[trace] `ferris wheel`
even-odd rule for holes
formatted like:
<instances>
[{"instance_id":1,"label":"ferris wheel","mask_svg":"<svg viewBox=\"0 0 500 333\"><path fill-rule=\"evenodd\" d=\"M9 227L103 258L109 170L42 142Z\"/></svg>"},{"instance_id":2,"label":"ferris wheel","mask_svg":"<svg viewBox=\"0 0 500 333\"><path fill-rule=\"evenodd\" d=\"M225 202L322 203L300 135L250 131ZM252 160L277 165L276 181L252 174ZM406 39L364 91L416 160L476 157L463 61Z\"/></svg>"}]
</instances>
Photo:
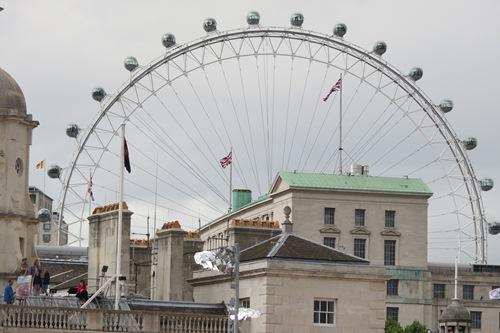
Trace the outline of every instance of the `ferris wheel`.
<instances>
[{"instance_id":1,"label":"ferris wheel","mask_svg":"<svg viewBox=\"0 0 500 333\"><path fill-rule=\"evenodd\" d=\"M454 108L451 99L434 104L415 83L423 77L422 69L415 67L404 73L382 58L388 48L385 42L376 42L372 50L366 50L346 40L347 27L343 24L335 25L332 36L303 29L304 16L299 13L292 14L289 27L261 27L259 14L253 11L247 15L247 28L219 32L215 19L209 18L203 22L205 36L185 44L178 44L173 34L166 33L161 40L165 50L161 56L143 66L133 57L125 58L124 65L130 76L115 93L109 94L102 88L93 89L92 96L99 104L99 110L89 126L83 129L75 124L69 124L65 132L78 143L69 167L50 166L48 170L49 177L60 179L63 185L59 201L60 220L66 221L71 242L85 242L87 235L87 217L95 206L117 201L118 167L120 160L120 127L125 124L132 172L125 180L125 200L134 212L135 221L141 221L138 232L154 214L158 221L179 220L188 228L197 228L199 221L206 223L226 213L228 203L229 174L219 164L219 159L232 152L234 169L233 183L237 187L251 190L255 198L266 194L277 172L288 170L322 173L342 173L342 164L368 165L373 176L421 178L434 192L429 201L429 254L461 250L463 261L486 263L488 233L498 233L498 226L487 224L480 194L493 188L493 181L487 178L478 180L466 152L477 146L476 138L462 138L455 133L445 115ZM338 93L324 98L341 76L343 107Z\"/></svg>"}]
</instances>

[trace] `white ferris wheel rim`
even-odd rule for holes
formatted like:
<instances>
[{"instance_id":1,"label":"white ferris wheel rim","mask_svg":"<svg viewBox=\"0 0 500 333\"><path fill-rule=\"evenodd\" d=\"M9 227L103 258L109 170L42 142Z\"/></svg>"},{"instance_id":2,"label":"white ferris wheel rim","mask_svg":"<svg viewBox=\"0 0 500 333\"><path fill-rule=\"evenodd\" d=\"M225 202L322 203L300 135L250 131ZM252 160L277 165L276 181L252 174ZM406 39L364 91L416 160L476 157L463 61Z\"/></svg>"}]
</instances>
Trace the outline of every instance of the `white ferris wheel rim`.
<instances>
[{"instance_id":1,"label":"white ferris wheel rim","mask_svg":"<svg viewBox=\"0 0 500 333\"><path fill-rule=\"evenodd\" d=\"M485 219L480 187L470 160L460 140L442 112L432 101L409 77L377 55L341 38L293 27L289 28L252 26L248 28L237 29L223 32L217 31L209 33L205 36L188 43L168 48L165 54L150 63L135 70L128 81L123 84L114 94L106 97L100 104L100 110L80 141L65 176L59 202L60 224L64 216L67 193L71 190L71 178L76 169L77 161L84 150L87 142L96 127L106 114L120 99L131 88L158 68L197 49L208 47L212 45L240 39L261 37L266 38L278 38L298 40L328 48L341 52L379 70L407 93L423 110L437 127L456 160L460 172L463 176L468 195L473 218L475 243L474 263L487 263L487 223ZM68 231L73 236L81 239L81 230L78 236ZM242 57L236 51L234 57ZM220 58L219 61L224 61L231 58ZM279 54L287 56L297 56L292 54ZM316 61L312 54L309 60ZM199 68L207 64L201 63ZM261 55L257 49L256 55ZM83 214L80 222L83 223Z\"/></svg>"}]
</instances>

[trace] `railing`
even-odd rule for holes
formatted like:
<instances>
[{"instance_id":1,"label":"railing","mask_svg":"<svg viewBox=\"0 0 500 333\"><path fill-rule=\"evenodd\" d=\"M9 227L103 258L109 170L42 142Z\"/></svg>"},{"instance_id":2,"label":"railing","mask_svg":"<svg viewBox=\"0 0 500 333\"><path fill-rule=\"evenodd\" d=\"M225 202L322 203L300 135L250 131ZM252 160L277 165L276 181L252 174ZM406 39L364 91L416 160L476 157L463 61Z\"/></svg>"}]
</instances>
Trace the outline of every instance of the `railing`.
<instances>
[{"instance_id":1,"label":"railing","mask_svg":"<svg viewBox=\"0 0 500 333\"><path fill-rule=\"evenodd\" d=\"M60 330L69 331L104 332L147 332L170 333L227 333L227 317L223 315L216 315L189 313L177 313L157 311L120 311L88 309L45 307L20 306L15 305L0 305L0 331L7 333L12 332L19 332L19 328L31 332L52 332Z\"/></svg>"}]
</instances>

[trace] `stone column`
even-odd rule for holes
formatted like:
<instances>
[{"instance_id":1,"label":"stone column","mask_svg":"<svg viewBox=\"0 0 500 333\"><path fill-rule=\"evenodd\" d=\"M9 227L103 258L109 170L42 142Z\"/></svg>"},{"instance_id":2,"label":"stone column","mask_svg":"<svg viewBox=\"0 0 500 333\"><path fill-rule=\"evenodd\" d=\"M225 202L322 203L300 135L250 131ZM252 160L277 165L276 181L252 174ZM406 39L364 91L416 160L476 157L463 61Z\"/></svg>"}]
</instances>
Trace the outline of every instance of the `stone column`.
<instances>
[{"instance_id":1,"label":"stone column","mask_svg":"<svg viewBox=\"0 0 500 333\"><path fill-rule=\"evenodd\" d=\"M88 269L88 279L89 291L93 291L97 290L99 281L99 276L104 265L108 266L106 276L113 276L116 271L117 243L118 209L119 203L109 205L95 208L92 215L88 217L89 223L89 239L88 256L89 260ZM130 227L132 211L128 210L126 203L123 204L122 237L121 260L121 275L126 277L129 281L130 255ZM109 290L114 294L114 287Z\"/></svg>"},{"instance_id":2,"label":"stone column","mask_svg":"<svg viewBox=\"0 0 500 333\"><path fill-rule=\"evenodd\" d=\"M184 281L183 270L184 238L185 232L181 229L178 222L174 227L158 231L156 237L158 249L158 258L155 276L156 282L156 299L161 300L179 301L183 300L183 285Z\"/></svg>"},{"instance_id":3,"label":"stone column","mask_svg":"<svg viewBox=\"0 0 500 333\"><path fill-rule=\"evenodd\" d=\"M186 235L195 235L195 237L184 237L183 256L183 294L182 299L185 301L194 301L193 296L193 286L186 280L192 279L194 270L198 270L201 266L195 263L194 258L194 254L197 252L203 251L204 242L199 238L199 234L195 233L189 233Z\"/></svg>"}]
</instances>

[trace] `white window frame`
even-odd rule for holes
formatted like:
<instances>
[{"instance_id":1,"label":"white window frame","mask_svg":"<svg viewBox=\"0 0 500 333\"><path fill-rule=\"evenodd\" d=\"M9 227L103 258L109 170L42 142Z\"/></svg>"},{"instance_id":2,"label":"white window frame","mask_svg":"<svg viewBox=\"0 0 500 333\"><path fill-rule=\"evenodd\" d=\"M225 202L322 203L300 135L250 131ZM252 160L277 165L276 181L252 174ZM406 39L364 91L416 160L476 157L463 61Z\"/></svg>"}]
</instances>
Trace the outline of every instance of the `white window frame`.
<instances>
[{"instance_id":1,"label":"white window frame","mask_svg":"<svg viewBox=\"0 0 500 333\"><path fill-rule=\"evenodd\" d=\"M313 303L313 325L315 326L330 327L335 327L337 322L336 318L337 306L338 304L337 299L318 298L314 298ZM325 314L332 313L333 315L333 323L316 323L315 320L315 314L318 313L327 313ZM333 312L326 310L328 311L321 311L321 303L320 304L320 310L316 311L314 306L316 301L321 302L329 302L333 302Z\"/></svg>"}]
</instances>

